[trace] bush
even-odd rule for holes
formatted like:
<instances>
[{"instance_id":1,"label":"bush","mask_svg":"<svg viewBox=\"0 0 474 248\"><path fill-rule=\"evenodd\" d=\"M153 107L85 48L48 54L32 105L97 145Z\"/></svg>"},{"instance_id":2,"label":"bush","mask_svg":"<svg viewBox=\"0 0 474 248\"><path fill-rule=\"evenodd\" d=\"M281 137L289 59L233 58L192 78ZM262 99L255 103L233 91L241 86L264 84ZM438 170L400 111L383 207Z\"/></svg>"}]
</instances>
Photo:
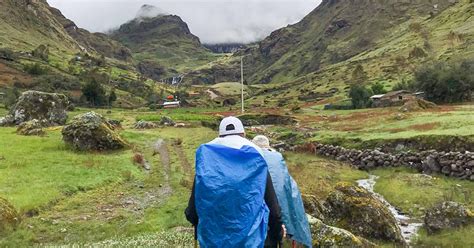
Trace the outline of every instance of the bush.
<instances>
[{"instance_id":1,"label":"bush","mask_svg":"<svg viewBox=\"0 0 474 248\"><path fill-rule=\"evenodd\" d=\"M449 103L471 101L474 88L474 64L474 60L465 61L456 63L442 62L420 68L415 74L416 88L425 92L426 98L431 101L438 103Z\"/></svg>"},{"instance_id":2,"label":"bush","mask_svg":"<svg viewBox=\"0 0 474 248\"><path fill-rule=\"evenodd\" d=\"M94 79L90 79L88 83L82 88L82 92L83 96L87 102L93 106L105 106L107 103L107 97L104 89L102 86L101 82Z\"/></svg>"},{"instance_id":3,"label":"bush","mask_svg":"<svg viewBox=\"0 0 474 248\"><path fill-rule=\"evenodd\" d=\"M48 71L48 69L40 64L41 63L35 63L31 64L26 64L24 65L24 69L28 74L33 75L43 75L47 73Z\"/></svg>"},{"instance_id":4,"label":"bush","mask_svg":"<svg viewBox=\"0 0 474 248\"><path fill-rule=\"evenodd\" d=\"M368 79L367 73L365 71L362 65L358 64L352 73L352 79L354 83L362 83Z\"/></svg>"},{"instance_id":5,"label":"bush","mask_svg":"<svg viewBox=\"0 0 474 248\"><path fill-rule=\"evenodd\" d=\"M353 107L357 109L359 108L363 108L370 107L371 103L371 99L370 98L373 94L372 90L360 85L352 85L350 89L349 94Z\"/></svg>"},{"instance_id":6,"label":"bush","mask_svg":"<svg viewBox=\"0 0 474 248\"><path fill-rule=\"evenodd\" d=\"M40 59L44 61L48 61L49 57L49 47L44 45L41 45L36 48L36 49L32 51L32 55L35 57Z\"/></svg>"},{"instance_id":7,"label":"bush","mask_svg":"<svg viewBox=\"0 0 474 248\"><path fill-rule=\"evenodd\" d=\"M9 61L13 61L17 59L17 56L14 51L8 48L0 48L0 59L3 59Z\"/></svg>"},{"instance_id":8,"label":"bush","mask_svg":"<svg viewBox=\"0 0 474 248\"><path fill-rule=\"evenodd\" d=\"M371 89L373 94L383 94L387 93L387 90L385 90L384 86L381 82L377 82L371 85Z\"/></svg>"},{"instance_id":9,"label":"bush","mask_svg":"<svg viewBox=\"0 0 474 248\"><path fill-rule=\"evenodd\" d=\"M415 46L409 53L409 58L411 59L427 57L428 55L422 48L418 47Z\"/></svg>"},{"instance_id":10,"label":"bush","mask_svg":"<svg viewBox=\"0 0 474 248\"><path fill-rule=\"evenodd\" d=\"M405 79L401 79L403 80L399 82L393 86L392 90L395 91L403 90L412 91L417 91L417 87L414 81Z\"/></svg>"},{"instance_id":11,"label":"bush","mask_svg":"<svg viewBox=\"0 0 474 248\"><path fill-rule=\"evenodd\" d=\"M4 103L5 107L8 108L12 107L17 101L17 100L21 93L20 92L16 87L11 88L13 89L9 89L4 93L6 93Z\"/></svg>"},{"instance_id":12,"label":"bush","mask_svg":"<svg viewBox=\"0 0 474 248\"><path fill-rule=\"evenodd\" d=\"M63 75L44 75L35 79L32 84L34 89L37 90L47 92L53 92L73 90L80 90L81 86L80 82L76 78L61 76Z\"/></svg>"}]
</instances>

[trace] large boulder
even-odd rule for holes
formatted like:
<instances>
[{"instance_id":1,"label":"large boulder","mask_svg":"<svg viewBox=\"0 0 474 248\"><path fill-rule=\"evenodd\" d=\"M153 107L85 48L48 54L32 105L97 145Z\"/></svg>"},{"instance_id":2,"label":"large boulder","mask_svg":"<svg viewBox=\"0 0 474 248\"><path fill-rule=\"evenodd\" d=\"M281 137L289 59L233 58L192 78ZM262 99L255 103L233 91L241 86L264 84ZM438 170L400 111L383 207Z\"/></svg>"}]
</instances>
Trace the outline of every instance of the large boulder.
<instances>
[{"instance_id":1,"label":"large boulder","mask_svg":"<svg viewBox=\"0 0 474 248\"><path fill-rule=\"evenodd\" d=\"M70 124L64 127L62 131L63 139L66 143L78 150L84 151L87 150L96 150L100 151L121 149L128 146L127 142L122 139L114 130L113 126L102 116L94 112L89 112L75 117Z\"/></svg>"},{"instance_id":2,"label":"large boulder","mask_svg":"<svg viewBox=\"0 0 474 248\"><path fill-rule=\"evenodd\" d=\"M48 126L65 125L67 118L67 109L70 103L67 97L63 94L47 93L36 91L26 91L21 95L16 103L11 110L9 114L0 120L0 125L4 126L11 125L18 125L24 122L30 121L36 119Z\"/></svg>"},{"instance_id":3,"label":"large boulder","mask_svg":"<svg viewBox=\"0 0 474 248\"><path fill-rule=\"evenodd\" d=\"M0 197L0 234L6 230L10 228L14 228L20 221L20 218L17 212L13 206L6 200Z\"/></svg>"},{"instance_id":4,"label":"large boulder","mask_svg":"<svg viewBox=\"0 0 474 248\"><path fill-rule=\"evenodd\" d=\"M155 123L147 121L146 121L141 120L137 122L134 126L135 129L152 129L157 128L157 125Z\"/></svg>"},{"instance_id":5,"label":"large boulder","mask_svg":"<svg viewBox=\"0 0 474 248\"><path fill-rule=\"evenodd\" d=\"M474 213L461 204L456 202L446 201L448 202L443 202L437 205L432 208L427 210L424 219L425 227L430 234L446 229L460 227L469 224L474 224Z\"/></svg>"},{"instance_id":6,"label":"large boulder","mask_svg":"<svg viewBox=\"0 0 474 248\"><path fill-rule=\"evenodd\" d=\"M371 193L361 187L346 183L338 183L336 186L336 191L332 192L328 197L325 204L326 210L325 216L328 223L348 230L357 235L370 238L386 241L396 242L404 244L404 240L399 227L395 218L387 207Z\"/></svg>"},{"instance_id":7,"label":"large boulder","mask_svg":"<svg viewBox=\"0 0 474 248\"><path fill-rule=\"evenodd\" d=\"M41 136L45 135L45 131L43 130L43 126L45 126L45 124L38 120L34 119L33 120L21 123L17 128L17 134L22 135L29 136L33 136L33 135L37 136Z\"/></svg>"},{"instance_id":8,"label":"large boulder","mask_svg":"<svg viewBox=\"0 0 474 248\"><path fill-rule=\"evenodd\" d=\"M357 236L346 230L335 227L329 226L325 224L320 220L308 215L308 218L312 235L313 241L313 247L352 247L354 248L361 247L359 248L377 247L376 245L369 241L363 238Z\"/></svg>"}]
</instances>

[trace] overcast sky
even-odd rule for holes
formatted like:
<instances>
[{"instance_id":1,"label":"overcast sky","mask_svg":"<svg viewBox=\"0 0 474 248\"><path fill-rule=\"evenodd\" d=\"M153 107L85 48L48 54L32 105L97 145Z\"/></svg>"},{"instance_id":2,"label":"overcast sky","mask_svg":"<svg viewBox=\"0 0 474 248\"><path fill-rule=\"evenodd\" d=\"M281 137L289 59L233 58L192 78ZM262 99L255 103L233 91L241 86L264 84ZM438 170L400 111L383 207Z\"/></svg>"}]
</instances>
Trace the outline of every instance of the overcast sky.
<instances>
[{"instance_id":1,"label":"overcast sky","mask_svg":"<svg viewBox=\"0 0 474 248\"><path fill-rule=\"evenodd\" d=\"M274 30L299 21L319 4L321 0L173 0L65 0L47 0L51 5L61 10L64 15L75 22L78 26L94 32L98 31L103 32L115 28L129 20L134 18L143 4L155 5L166 13L178 15L189 25L191 32L198 36L203 43L253 42L264 38Z\"/></svg>"}]
</instances>

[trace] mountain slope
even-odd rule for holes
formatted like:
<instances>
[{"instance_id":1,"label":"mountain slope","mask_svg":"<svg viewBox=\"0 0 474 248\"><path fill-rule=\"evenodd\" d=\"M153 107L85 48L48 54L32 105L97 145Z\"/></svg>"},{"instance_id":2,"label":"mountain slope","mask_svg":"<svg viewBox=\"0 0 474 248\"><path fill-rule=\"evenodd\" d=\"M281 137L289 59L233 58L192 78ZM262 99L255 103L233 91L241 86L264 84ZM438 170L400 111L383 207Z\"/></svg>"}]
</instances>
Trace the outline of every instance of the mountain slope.
<instances>
[{"instance_id":1,"label":"mountain slope","mask_svg":"<svg viewBox=\"0 0 474 248\"><path fill-rule=\"evenodd\" d=\"M71 55L80 52L94 52L108 57L126 60L131 58L130 51L119 43L111 39L104 34L96 33L91 33L86 30L78 28L75 23L63 16L61 12L57 9L50 7L46 0L0 0L0 46L13 48L15 50L23 50L30 51L41 45L48 45L52 53L62 54L65 52Z\"/></svg>"},{"instance_id":2,"label":"mountain slope","mask_svg":"<svg viewBox=\"0 0 474 248\"><path fill-rule=\"evenodd\" d=\"M70 52L76 52L80 51L79 43L72 38L63 28L62 24L51 14L49 6L45 0L0 0L0 46L5 47L10 47L16 50L26 50L30 51L38 46L42 44L46 44L53 48Z\"/></svg>"},{"instance_id":3,"label":"mountain slope","mask_svg":"<svg viewBox=\"0 0 474 248\"><path fill-rule=\"evenodd\" d=\"M124 44L132 50L134 58L141 62L154 63L156 67L163 67L162 77L171 76L185 72L208 63L213 60L215 56L201 44L199 38L192 34L189 29L187 24L179 17L175 15L159 15L152 17L146 16L140 16L122 25L110 35L112 38ZM147 8L148 12L151 5L144 5L139 13L143 12L143 8Z\"/></svg>"},{"instance_id":4,"label":"mountain slope","mask_svg":"<svg viewBox=\"0 0 474 248\"><path fill-rule=\"evenodd\" d=\"M118 42L110 38L106 34L100 33L91 33L84 29L80 28L72 21L68 19L56 8L50 7L49 10L58 22L59 21L68 34L83 47L94 51L107 57L114 58L121 60L131 60L131 54L130 50Z\"/></svg>"},{"instance_id":5,"label":"mountain slope","mask_svg":"<svg viewBox=\"0 0 474 248\"><path fill-rule=\"evenodd\" d=\"M252 66L249 66L252 81L262 83L290 81L304 75L324 69L336 64L353 60L358 56L372 52L378 49L387 49L386 53L397 54L405 47L394 47L398 44L388 44L403 35L402 42L409 46L431 46L427 43L436 43L446 38L437 36L436 30L430 30L447 21L439 20L447 10L453 9L462 16L451 16L447 18L453 29L466 25L466 23L460 23L453 19L469 18L472 14L468 7L473 5L467 0L458 2L449 0L428 1L374 0L353 1L331 0L325 0L316 9L297 24L275 31L255 47L246 51L245 55L250 56L246 61ZM372 55L364 58L364 60L376 58ZM437 54L445 51L433 51ZM472 29L465 32L472 33ZM395 32L399 37L394 37ZM392 46L389 50L388 45Z\"/></svg>"}]
</instances>

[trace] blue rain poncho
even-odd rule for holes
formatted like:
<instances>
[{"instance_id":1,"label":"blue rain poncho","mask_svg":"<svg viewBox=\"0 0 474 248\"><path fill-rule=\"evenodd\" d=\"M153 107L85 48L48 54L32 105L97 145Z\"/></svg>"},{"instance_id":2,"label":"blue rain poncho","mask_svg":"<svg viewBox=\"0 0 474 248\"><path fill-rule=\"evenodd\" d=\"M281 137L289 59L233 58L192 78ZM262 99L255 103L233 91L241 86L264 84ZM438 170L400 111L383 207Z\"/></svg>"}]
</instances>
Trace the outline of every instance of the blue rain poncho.
<instances>
[{"instance_id":1,"label":"blue rain poncho","mask_svg":"<svg viewBox=\"0 0 474 248\"><path fill-rule=\"evenodd\" d=\"M312 247L312 240L308 220L305 213L303 202L300 192L296 183L292 177L289 174L286 164L282 155L278 152L265 149L264 152L264 157L267 163L279 204L281 208L283 222L286 226L288 235L290 235L293 240L308 247Z\"/></svg>"},{"instance_id":2,"label":"blue rain poncho","mask_svg":"<svg viewBox=\"0 0 474 248\"><path fill-rule=\"evenodd\" d=\"M265 189L268 170L266 162L262 156L255 148L248 146L243 146L240 150L221 145L213 144L204 144L197 150L196 157L195 203L199 221L197 230L199 243L202 248L213 247L263 247L267 232L269 210L264 200Z\"/></svg>"}]
</instances>

